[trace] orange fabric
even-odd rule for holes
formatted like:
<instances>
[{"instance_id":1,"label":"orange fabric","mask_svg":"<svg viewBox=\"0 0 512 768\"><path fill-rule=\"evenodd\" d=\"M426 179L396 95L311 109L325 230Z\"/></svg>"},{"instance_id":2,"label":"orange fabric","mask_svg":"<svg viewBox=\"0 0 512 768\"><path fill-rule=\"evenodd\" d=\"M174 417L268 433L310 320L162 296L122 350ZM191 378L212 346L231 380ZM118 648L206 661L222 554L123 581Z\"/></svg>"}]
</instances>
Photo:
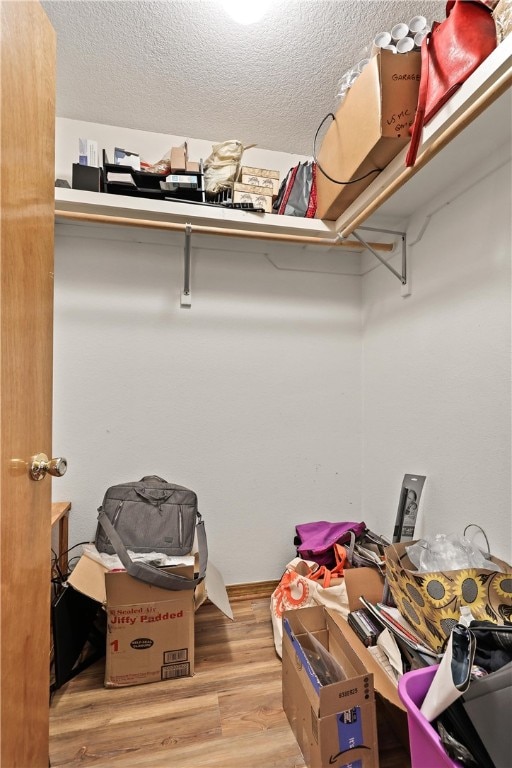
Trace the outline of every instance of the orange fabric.
<instances>
[{"instance_id":1,"label":"orange fabric","mask_svg":"<svg viewBox=\"0 0 512 768\"><path fill-rule=\"evenodd\" d=\"M350 567L345 547L337 543L333 545L336 563L333 569L329 570L326 566L322 565L316 571L308 573L307 578L311 580L321 582L323 587L326 588L330 586L333 578L341 578L343 575L344 569Z\"/></svg>"}]
</instances>

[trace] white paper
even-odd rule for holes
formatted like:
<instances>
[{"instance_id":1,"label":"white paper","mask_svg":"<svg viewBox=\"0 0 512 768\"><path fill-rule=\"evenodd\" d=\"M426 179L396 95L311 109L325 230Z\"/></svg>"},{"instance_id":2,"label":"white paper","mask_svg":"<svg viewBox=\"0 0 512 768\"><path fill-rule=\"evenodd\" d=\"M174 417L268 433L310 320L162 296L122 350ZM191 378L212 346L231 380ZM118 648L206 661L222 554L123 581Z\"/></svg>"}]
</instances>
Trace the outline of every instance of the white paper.
<instances>
[{"instance_id":1,"label":"white paper","mask_svg":"<svg viewBox=\"0 0 512 768\"><path fill-rule=\"evenodd\" d=\"M386 654L377 644L373 646L369 646L367 649L371 654L387 675L396 687L398 682L394 671L389 662L389 660Z\"/></svg>"},{"instance_id":2,"label":"white paper","mask_svg":"<svg viewBox=\"0 0 512 768\"><path fill-rule=\"evenodd\" d=\"M463 688L457 688L454 683L452 673L451 664L453 652L452 648L453 644L453 632L448 641L446 651L441 661L420 709L421 712L430 723L444 711L466 691L470 683L470 676L468 675L467 685Z\"/></svg>"},{"instance_id":3,"label":"white paper","mask_svg":"<svg viewBox=\"0 0 512 768\"><path fill-rule=\"evenodd\" d=\"M144 562L159 566L194 565L194 555L179 556L168 556L163 553L154 552L146 553L137 553L127 550L131 559L136 562ZM86 544L83 548L83 553L88 555L92 559L100 563L109 570L126 570L117 555L110 555L106 553L100 553L93 544Z\"/></svg>"},{"instance_id":4,"label":"white paper","mask_svg":"<svg viewBox=\"0 0 512 768\"><path fill-rule=\"evenodd\" d=\"M108 171L107 174L107 182L120 182L130 184L136 186L134 181L132 177L129 173L120 173Z\"/></svg>"},{"instance_id":5,"label":"white paper","mask_svg":"<svg viewBox=\"0 0 512 768\"><path fill-rule=\"evenodd\" d=\"M403 663L400 651L395 639L389 630L387 628L382 631L377 639L377 644L383 651L386 655L393 670L398 680L403 675Z\"/></svg>"}]
</instances>

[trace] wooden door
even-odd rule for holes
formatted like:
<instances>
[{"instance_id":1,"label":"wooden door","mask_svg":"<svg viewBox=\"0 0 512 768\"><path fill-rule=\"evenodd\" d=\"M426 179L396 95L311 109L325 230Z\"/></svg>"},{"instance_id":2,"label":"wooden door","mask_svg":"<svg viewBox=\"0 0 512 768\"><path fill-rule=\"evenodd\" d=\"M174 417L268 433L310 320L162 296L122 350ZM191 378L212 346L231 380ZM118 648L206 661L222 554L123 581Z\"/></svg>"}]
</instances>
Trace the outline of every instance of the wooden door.
<instances>
[{"instance_id":1,"label":"wooden door","mask_svg":"<svg viewBox=\"0 0 512 768\"><path fill-rule=\"evenodd\" d=\"M51 477L36 482L28 477L29 458L44 451L51 458L54 204L55 34L41 6L34 0L0 2L0 245L0 566L1 588L0 647L1 698L0 711L0 763L3 768L48 768L50 547Z\"/></svg>"}]
</instances>

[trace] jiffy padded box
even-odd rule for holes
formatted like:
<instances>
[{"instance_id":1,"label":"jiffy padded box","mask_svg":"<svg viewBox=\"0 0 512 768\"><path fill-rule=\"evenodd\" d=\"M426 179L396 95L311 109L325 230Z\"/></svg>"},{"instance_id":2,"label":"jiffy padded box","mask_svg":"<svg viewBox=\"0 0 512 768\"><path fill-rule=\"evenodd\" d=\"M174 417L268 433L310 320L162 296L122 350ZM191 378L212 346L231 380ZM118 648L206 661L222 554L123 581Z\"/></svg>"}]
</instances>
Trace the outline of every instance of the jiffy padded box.
<instances>
[{"instance_id":1,"label":"jiffy padded box","mask_svg":"<svg viewBox=\"0 0 512 768\"><path fill-rule=\"evenodd\" d=\"M309 768L378 768L379 763L373 675L366 671L328 610L320 606L284 612L283 620L283 707L306 762ZM347 676L346 680L322 686L315 674L304 651L308 641L304 628L312 633L323 645L342 667Z\"/></svg>"},{"instance_id":2,"label":"jiffy padded box","mask_svg":"<svg viewBox=\"0 0 512 768\"><path fill-rule=\"evenodd\" d=\"M319 165L335 180L351 182L377 169L383 170L389 163L410 141L409 130L414 120L419 90L421 59L420 53L397 54L382 49L369 62L348 92L326 133L317 155ZM317 190L317 218L336 220L373 180L378 178L378 173L372 173L359 182L341 185L332 182L318 168L316 176Z\"/></svg>"},{"instance_id":3,"label":"jiffy padded box","mask_svg":"<svg viewBox=\"0 0 512 768\"><path fill-rule=\"evenodd\" d=\"M233 616L221 574L212 563L208 563L206 578L195 590L167 590L141 582L123 571L109 571L107 567L85 553L78 562L68 580L68 585L104 605L107 615L105 687L121 687L171 679L194 674L194 612L208 598L229 618ZM191 578L196 568L191 564L164 569Z\"/></svg>"},{"instance_id":4,"label":"jiffy padded box","mask_svg":"<svg viewBox=\"0 0 512 768\"><path fill-rule=\"evenodd\" d=\"M122 572L105 573L107 625L105 687L120 687L172 679L192 675L194 671L194 590L170 591L141 582ZM167 570L192 578L193 566L172 568Z\"/></svg>"}]
</instances>

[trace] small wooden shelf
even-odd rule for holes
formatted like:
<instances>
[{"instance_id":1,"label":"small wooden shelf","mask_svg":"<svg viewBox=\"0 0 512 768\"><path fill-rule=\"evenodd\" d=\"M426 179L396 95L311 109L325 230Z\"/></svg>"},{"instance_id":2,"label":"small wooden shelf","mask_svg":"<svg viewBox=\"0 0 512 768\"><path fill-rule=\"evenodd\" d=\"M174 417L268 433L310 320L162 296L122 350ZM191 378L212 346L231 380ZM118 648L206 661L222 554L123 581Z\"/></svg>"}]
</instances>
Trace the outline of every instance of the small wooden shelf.
<instances>
[{"instance_id":1,"label":"small wooden shelf","mask_svg":"<svg viewBox=\"0 0 512 768\"><path fill-rule=\"evenodd\" d=\"M60 571L63 575L67 574L68 568L68 528L69 512L71 508L71 502L56 502L51 504L51 527L58 525L58 544L57 561Z\"/></svg>"},{"instance_id":2,"label":"small wooden shelf","mask_svg":"<svg viewBox=\"0 0 512 768\"><path fill-rule=\"evenodd\" d=\"M512 83L512 34L510 34L489 56L424 128L422 144L414 167L406 168L405 163L408 147L404 148L336 221L336 230L347 237L375 213L390 219L407 221L428 202L436 197L457 178L482 163L499 147L507 146L509 151L512 144L512 99L510 87Z\"/></svg>"},{"instance_id":3,"label":"small wooden shelf","mask_svg":"<svg viewBox=\"0 0 512 768\"><path fill-rule=\"evenodd\" d=\"M51 523L52 527L65 515L70 511L71 507L71 502L58 502L52 503L51 516Z\"/></svg>"}]
</instances>

